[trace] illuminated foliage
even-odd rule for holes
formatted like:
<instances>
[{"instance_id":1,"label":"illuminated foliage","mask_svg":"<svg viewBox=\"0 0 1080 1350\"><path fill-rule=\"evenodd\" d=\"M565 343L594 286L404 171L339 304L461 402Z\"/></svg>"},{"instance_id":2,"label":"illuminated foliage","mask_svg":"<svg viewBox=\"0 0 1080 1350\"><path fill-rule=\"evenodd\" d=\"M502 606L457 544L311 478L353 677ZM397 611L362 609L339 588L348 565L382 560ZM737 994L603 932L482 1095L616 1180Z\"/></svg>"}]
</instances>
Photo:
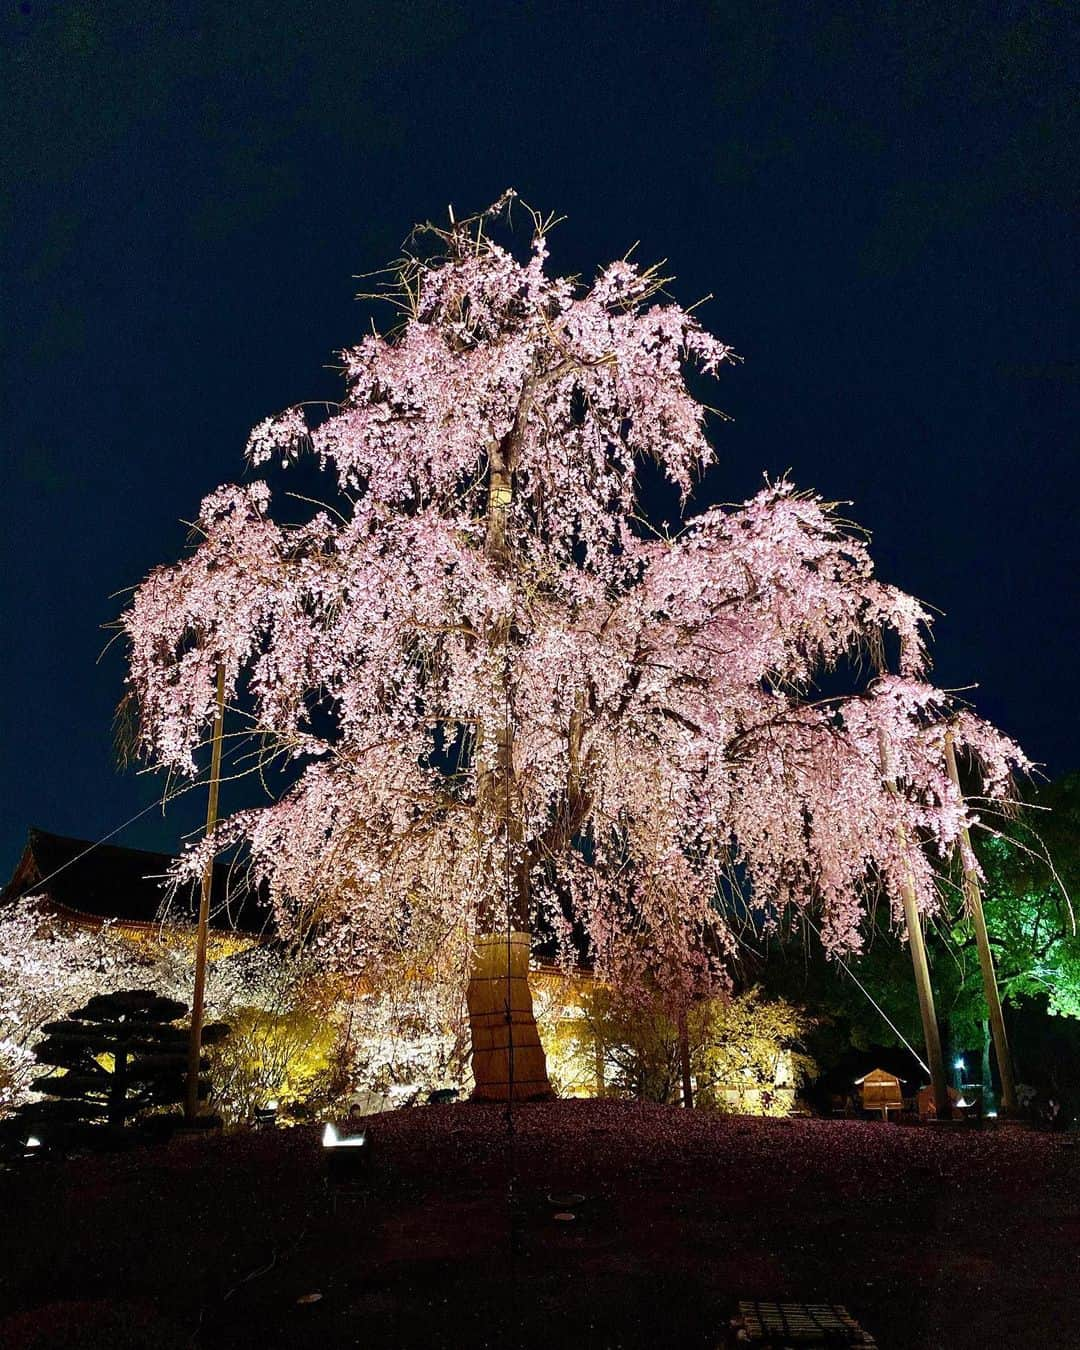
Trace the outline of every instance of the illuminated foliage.
<instances>
[{"instance_id":1,"label":"illuminated foliage","mask_svg":"<svg viewBox=\"0 0 1080 1350\"><path fill-rule=\"evenodd\" d=\"M189 942L174 943L167 933L161 941L130 940L113 924L94 930L76 927L49 913L39 898L30 896L0 911L0 1116L27 1100L36 1064L33 1051L44 1025L93 997L135 987L153 989L158 995L189 1002L193 983L193 954ZM280 957L255 947L210 964L206 1001L210 1016L228 1021L238 1008L273 1006L278 1001L284 975Z\"/></svg>"},{"instance_id":2,"label":"illuminated foliage","mask_svg":"<svg viewBox=\"0 0 1080 1350\"><path fill-rule=\"evenodd\" d=\"M214 714L217 669L268 758L279 754L294 776L277 801L233 816L184 863L197 876L210 852L243 844L288 936L316 928L323 955L362 973L503 927L554 933L570 961L576 927L603 979L663 987L686 1000L721 982L730 943L716 897L738 881L748 906L766 915L813 907L831 949L857 948L866 905L884 894L896 914L909 877L925 912L937 908L933 860L950 851L969 813L941 763L946 724L980 770L985 795L1004 796L1020 750L926 681L926 612L913 598L876 580L865 539L828 504L781 481L739 507L689 512L690 494L715 457L687 371L716 375L733 354L663 292L664 278L625 259L606 265L589 285L548 273L548 223L535 216L528 254L520 259L491 237L514 194L479 217L418 235L386 291L401 321L344 352L345 399L317 426L296 406L259 424L248 442L253 467L314 455L335 502L298 524L276 522L266 481L218 488L201 503L194 553L144 580L124 617L143 753L166 769L191 773ZM684 519L676 537L658 534L643 517L642 475L650 462L678 496ZM840 664L852 675L847 694L816 698L815 681Z\"/></svg>"},{"instance_id":3,"label":"illuminated foliage","mask_svg":"<svg viewBox=\"0 0 1080 1350\"><path fill-rule=\"evenodd\" d=\"M320 1110L335 1100L334 1057L340 1034L339 1026L318 1014L307 1013L302 1006L279 1011L246 1008L233 1015L229 1037L211 1050L209 1061L213 1089L212 1106L228 1126L252 1122L258 1111L276 1102L282 1117L318 1118Z\"/></svg>"},{"instance_id":4,"label":"illuminated foliage","mask_svg":"<svg viewBox=\"0 0 1080 1350\"><path fill-rule=\"evenodd\" d=\"M686 1017L695 1106L750 1114L785 1115L793 1108L798 1087L817 1070L802 1041L815 1022L809 1014L784 1000L767 998L760 989L754 988L729 996L704 1000L691 1006ZM628 999L617 989L595 987L584 998L586 1017L594 1040L599 1042L608 1072L607 1087L610 1094L671 1103L682 1100L677 1020L661 1000Z\"/></svg>"},{"instance_id":5,"label":"illuminated foliage","mask_svg":"<svg viewBox=\"0 0 1080 1350\"><path fill-rule=\"evenodd\" d=\"M1050 1014L1080 1018L1080 940L1072 897L1080 894L1080 775L1074 774L1034 792L1029 807L1018 820L1004 822L999 835L982 838L975 846L984 877L984 908L1002 996L1010 1001L1024 996L1045 999ZM969 921L963 919L951 928L952 942L966 955L974 945ZM977 970L969 973L966 961L964 986L978 981Z\"/></svg>"},{"instance_id":6,"label":"illuminated foliage","mask_svg":"<svg viewBox=\"0 0 1080 1350\"><path fill-rule=\"evenodd\" d=\"M590 975L558 973L549 970L531 975L537 1025L547 1061L552 1088L558 1097L591 1097L603 1094L605 1074L597 1040L588 1012L593 981Z\"/></svg>"},{"instance_id":7,"label":"illuminated foliage","mask_svg":"<svg viewBox=\"0 0 1080 1350\"><path fill-rule=\"evenodd\" d=\"M340 1009L346 1030L341 1052L342 1071L355 1087L375 1094L392 1106L424 1102L431 1091L453 1087L465 1093L473 1086L468 1057L468 1027L460 982L439 981L414 975L411 979L389 977L378 990L359 993Z\"/></svg>"},{"instance_id":8,"label":"illuminated foliage","mask_svg":"<svg viewBox=\"0 0 1080 1350\"><path fill-rule=\"evenodd\" d=\"M987 809L972 839L981 874L983 904L1000 993L1005 1005L1028 1006L1037 1020L1040 1008L1056 1016L1080 1018L1080 938L1075 929L1072 897L1080 887L1080 775L1071 775L1026 794L1026 805L1019 815L1000 818ZM853 1046L920 1044L921 1026L909 952L889 915L880 912L868 930L864 952L847 960L853 975L827 958L811 933L768 944L762 978L770 992L813 1006L825 1016L825 1025L812 1036L819 1059L832 1061ZM968 1060L968 1074L984 1082L990 1073L990 1030L972 923L964 914L958 859L939 871L942 904L926 935L937 1008L954 1051L981 1053L982 1067ZM1015 1040L1013 1048L1026 1076L1039 1076L1025 1043ZM1016 1033L1031 1034L1033 1024L1010 1019ZM856 978L888 1017L886 1022Z\"/></svg>"},{"instance_id":9,"label":"illuminated foliage","mask_svg":"<svg viewBox=\"0 0 1080 1350\"><path fill-rule=\"evenodd\" d=\"M782 999L768 999L760 988L753 988L724 999L711 1000L701 1012L699 1022L690 1020L698 1050L694 1062L696 1080L695 1104L752 1114L785 1115L791 1111L799 1087L817 1073L817 1065L805 1049L804 1039L816 1021L804 1010Z\"/></svg>"}]
</instances>

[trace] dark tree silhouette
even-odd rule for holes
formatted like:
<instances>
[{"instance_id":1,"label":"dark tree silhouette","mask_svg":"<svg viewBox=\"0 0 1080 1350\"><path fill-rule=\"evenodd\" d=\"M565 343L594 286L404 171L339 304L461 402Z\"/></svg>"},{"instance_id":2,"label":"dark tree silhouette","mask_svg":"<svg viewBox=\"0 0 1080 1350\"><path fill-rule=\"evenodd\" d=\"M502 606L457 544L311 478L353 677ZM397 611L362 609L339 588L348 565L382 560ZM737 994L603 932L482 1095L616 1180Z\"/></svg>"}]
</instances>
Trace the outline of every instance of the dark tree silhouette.
<instances>
[{"instance_id":1,"label":"dark tree silhouette","mask_svg":"<svg viewBox=\"0 0 1080 1350\"><path fill-rule=\"evenodd\" d=\"M145 1123L153 1109L171 1106L183 1100L189 1030L175 1023L188 1012L184 1004L146 990L127 990L96 996L64 1018L44 1025L45 1038L34 1048L37 1060L54 1071L33 1080L33 1089L48 1099L23 1105L16 1118L22 1134L28 1129L45 1143L66 1145L118 1138L132 1122ZM203 1044L214 1043L228 1033L228 1027L219 1023L203 1028ZM205 1078L200 1083L200 1097L206 1097L210 1085Z\"/></svg>"}]
</instances>

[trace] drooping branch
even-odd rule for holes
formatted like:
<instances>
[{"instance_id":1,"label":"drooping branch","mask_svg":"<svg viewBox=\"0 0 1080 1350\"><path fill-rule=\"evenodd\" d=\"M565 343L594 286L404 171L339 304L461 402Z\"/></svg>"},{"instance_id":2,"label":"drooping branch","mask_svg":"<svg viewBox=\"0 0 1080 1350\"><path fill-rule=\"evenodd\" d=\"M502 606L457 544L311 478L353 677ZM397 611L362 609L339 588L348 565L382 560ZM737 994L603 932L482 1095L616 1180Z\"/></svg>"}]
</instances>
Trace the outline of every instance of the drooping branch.
<instances>
[{"instance_id":1,"label":"drooping branch","mask_svg":"<svg viewBox=\"0 0 1080 1350\"><path fill-rule=\"evenodd\" d=\"M596 960L686 983L715 972L724 945L717 899L737 870L750 907L820 909L827 941L837 948L857 944L865 907L899 895L898 821L916 843L913 874L923 910L936 905L933 858L948 853L971 812L942 772L940 730L954 703L927 683L924 608L876 579L866 540L817 497L774 482L740 507L689 513L675 539L644 528L639 472L651 459L684 503L714 458L687 368L717 374L733 353L657 290L657 274L619 259L586 285L549 274L542 228L522 259L494 239L499 212L433 234L445 254L407 257L397 292L395 326L343 353L347 396L318 426L298 407L260 423L248 446L254 465L311 453L341 492L339 502L295 527L274 523L266 484L220 489L202 504L199 546L178 565L151 574L125 616L143 752L167 769L191 773L210 722L216 664L225 666L229 704L289 769L279 799L233 817L208 847L245 844L285 926L315 906L321 942L367 960L457 930L472 934L503 919L509 858L511 924L525 929L538 912L585 932ZM972 747L989 797L1008 796L1010 768L1026 762L1010 741L965 712L957 736ZM845 662L852 668L851 690L827 703L816 693L822 674ZM902 790L888 798L871 750L884 733ZM869 679L851 658L875 654ZM897 674L887 673L885 652L901 651Z\"/></svg>"}]
</instances>

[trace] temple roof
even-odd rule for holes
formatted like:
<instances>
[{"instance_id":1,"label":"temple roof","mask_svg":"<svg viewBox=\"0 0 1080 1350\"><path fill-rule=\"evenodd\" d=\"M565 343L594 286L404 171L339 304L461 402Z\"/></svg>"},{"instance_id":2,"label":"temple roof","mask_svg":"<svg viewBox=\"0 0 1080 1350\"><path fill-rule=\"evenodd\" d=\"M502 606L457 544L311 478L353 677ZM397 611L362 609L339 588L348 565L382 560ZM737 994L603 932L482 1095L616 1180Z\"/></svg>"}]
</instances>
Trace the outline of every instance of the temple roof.
<instances>
[{"instance_id":1,"label":"temple roof","mask_svg":"<svg viewBox=\"0 0 1080 1350\"><path fill-rule=\"evenodd\" d=\"M29 894L45 897L51 910L78 924L95 928L109 920L126 929L151 930L163 925L184 927L196 925L200 888L196 885L183 886L174 896L167 896L164 881L175 858L169 855L57 835L31 827L22 855L10 879L0 893L0 909ZM243 868L219 862L214 868L211 896L210 926L220 934L234 932L247 938L274 940L276 933L272 912L265 895L248 884ZM549 932L541 931L533 944L534 966L557 974L555 940ZM586 945L582 933L575 931L579 955L575 965L577 974L592 974L583 956Z\"/></svg>"},{"instance_id":2,"label":"temple roof","mask_svg":"<svg viewBox=\"0 0 1080 1350\"><path fill-rule=\"evenodd\" d=\"M83 922L111 919L124 924L150 927L160 923L193 924L197 917L199 893L197 885L184 886L169 900L162 885L174 858L168 855L56 835L31 827L24 851L9 882L0 893L0 907L29 894L45 895L55 909ZM259 935L270 925L270 909L264 897L250 887L240 869L216 863L212 882L210 924L216 929Z\"/></svg>"}]
</instances>

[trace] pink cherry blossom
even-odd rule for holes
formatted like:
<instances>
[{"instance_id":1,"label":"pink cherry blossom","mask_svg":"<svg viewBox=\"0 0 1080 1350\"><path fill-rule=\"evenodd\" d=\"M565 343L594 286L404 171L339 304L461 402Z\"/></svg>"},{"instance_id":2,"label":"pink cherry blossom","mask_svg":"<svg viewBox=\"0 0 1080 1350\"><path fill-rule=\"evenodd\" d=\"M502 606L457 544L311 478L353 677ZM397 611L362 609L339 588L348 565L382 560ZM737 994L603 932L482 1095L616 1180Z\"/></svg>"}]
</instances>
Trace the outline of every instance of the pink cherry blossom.
<instances>
[{"instance_id":1,"label":"pink cherry blossom","mask_svg":"<svg viewBox=\"0 0 1080 1350\"><path fill-rule=\"evenodd\" d=\"M657 277L626 260L605 267L590 286L548 274L542 229L523 261L490 237L491 214L434 234L434 252L407 254L392 293L401 322L342 353L346 390L340 409L312 425L296 407L262 421L248 443L253 466L313 453L325 471L336 505L295 527L274 523L266 484L220 488L203 501L194 552L146 578L124 617L145 756L166 769L191 774L212 722L217 666L224 666L229 701L267 753L280 752L293 766L293 781L278 799L235 815L186 857L195 873L208 852L243 843L287 934L315 933L325 956L367 970L409 951L423 961L452 948L466 961L471 934L509 920L553 934L569 961L583 939L600 974L656 980L679 997L723 977L731 907L773 924L789 909L816 911L831 949L858 948L865 909L883 896L897 916L909 877L925 912L939 905L934 862L954 848L970 812L946 776L941 745L950 725L992 799L1008 796L1011 771L1027 763L1017 746L927 682L925 609L875 577L866 540L817 497L779 481L739 507L688 512L695 484L716 458L686 370L719 376L734 354L659 290ZM679 489L686 517L676 537L659 536L642 518L640 468L647 458ZM845 693L824 697L819 681L834 669Z\"/></svg>"}]
</instances>

